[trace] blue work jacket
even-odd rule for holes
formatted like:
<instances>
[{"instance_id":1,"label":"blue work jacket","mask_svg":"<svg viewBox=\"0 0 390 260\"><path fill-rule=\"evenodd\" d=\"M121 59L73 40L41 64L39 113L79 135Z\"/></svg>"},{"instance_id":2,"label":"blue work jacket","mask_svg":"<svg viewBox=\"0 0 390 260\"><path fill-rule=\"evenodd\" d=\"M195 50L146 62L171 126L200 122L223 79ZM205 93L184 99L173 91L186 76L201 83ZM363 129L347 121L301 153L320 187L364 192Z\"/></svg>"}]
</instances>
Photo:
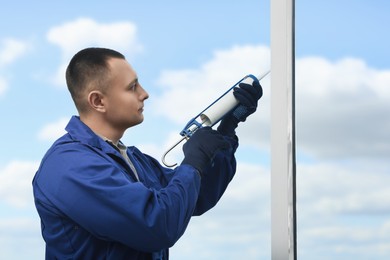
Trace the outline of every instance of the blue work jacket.
<instances>
[{"instance_id":1,"label":"blue work jacket","mask_svg":"<svg viewBox=\"0 0 390 260\"><path fill-rule=\"evenodd\" d=\"M234 153L238 145L237 138L225 137L232 143L232 149L219 153L200 177L196 169L189 165L181 165L173 169L163 167L157 160L140 152L136 147L128 147L127 152L136 169L140 181L138 181L128 164L119 151L99 137L77 117L73 116L66 127L67 133L56 141L45 155L33 180L33 189L36 207L41 220L42 235L46 243L46 259L168 259L168 249L181 237L193 215L201 215L217 203L234 175L236 168Z\"/></svg>"}]
</instances>

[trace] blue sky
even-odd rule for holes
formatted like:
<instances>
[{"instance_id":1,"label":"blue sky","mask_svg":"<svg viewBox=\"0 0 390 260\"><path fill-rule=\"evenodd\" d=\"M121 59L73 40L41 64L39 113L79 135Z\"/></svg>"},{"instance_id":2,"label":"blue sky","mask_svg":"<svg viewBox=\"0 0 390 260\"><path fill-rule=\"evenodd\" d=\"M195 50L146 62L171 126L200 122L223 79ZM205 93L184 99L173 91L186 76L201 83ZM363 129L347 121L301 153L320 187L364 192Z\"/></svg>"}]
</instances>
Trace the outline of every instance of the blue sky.
<instances>
[{"instance_id":1,"label":"blue sky","mask_svg":"<svg viewBox=\"0 0 390 260\"><path fill-rule=\"evenodd\" d=\"M139 75L140 82L151 94L145 105L145 123L126 132L123 141L159 158L168 146L178 139L180 131L188 121L245 74L260 74L270 67L270 2L261 0L233 1L167 1L113 1L109 3L102 1L41 1L34 3L23 1L2 2L0 30L0 115L3 121L0 132L3 137L0 161L0 259L43 259L44 244L40 234L39 220L32 201L31 180L44 153L55 139L63 133L65 124L76 111L65 86L63 68L75 52L87 46L101 46L114 48L124 53ZM388 161L390 150L390 65L390 37L388 31L390 3L384 0L365 1L361 0L321 1L296 0L296 100L298 227L298 259L388 259L390 255L390 167ZM172 259L270 259L270 84L269 77L261 81L265 91L258 112L239 128L240 146L237 155L239 163L237 175L219 205L203 216L193 219L185 235L171 250ZM181 160L178 151L169 160Z\"/></svg>"}]
</instances>

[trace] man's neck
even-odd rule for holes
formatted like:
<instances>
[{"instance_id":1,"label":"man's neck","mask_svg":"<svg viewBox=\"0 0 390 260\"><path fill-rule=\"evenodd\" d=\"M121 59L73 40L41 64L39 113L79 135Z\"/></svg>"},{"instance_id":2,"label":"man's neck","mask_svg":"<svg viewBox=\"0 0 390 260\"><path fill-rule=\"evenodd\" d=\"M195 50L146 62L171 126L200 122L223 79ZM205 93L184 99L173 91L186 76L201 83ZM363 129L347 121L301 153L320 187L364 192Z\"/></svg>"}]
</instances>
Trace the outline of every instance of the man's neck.
<instances>
[{"instance_id":1,"label":"man's neck","mask_svg":"<svg viewBox=\"0 0 390 260\"><path fill-rule=\"evenodd\" d=\"M114 143L118 143L120 139L123 135L124 133L115 129L114 129L106 122L98 118L96 118L88 116L81 116L80 114L80 120L85 124L95 133L100 136L104 136L106 138L110 140Z\"/></svg>"}]
</instances>

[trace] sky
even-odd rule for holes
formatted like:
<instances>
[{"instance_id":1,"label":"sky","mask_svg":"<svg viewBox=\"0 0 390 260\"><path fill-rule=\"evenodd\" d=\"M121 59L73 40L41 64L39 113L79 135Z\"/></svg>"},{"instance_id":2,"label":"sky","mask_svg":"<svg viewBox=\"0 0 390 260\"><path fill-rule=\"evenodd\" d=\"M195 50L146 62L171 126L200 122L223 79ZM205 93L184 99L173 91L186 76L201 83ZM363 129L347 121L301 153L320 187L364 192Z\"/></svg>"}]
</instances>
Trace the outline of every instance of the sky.
<instances>
[{"instance_id":1,"label":"sky","mask_svg":"<svg viewBox=\"0 0 390 260\"><path fill-rule=\"evenodd\" d=\"M65 133L64 128L71 116L77 114L65 84L64 70L72 55L83 48L93 46L113 48L123 53L137 72L140 82L151 96L145 103L144 122L126 132L122 139L125 144L135 146L159 159L168 147L181 137L179 133L186 123L246 74L260 75L270 68L270 1L260 0L224 1L177 1L55 1L1 1L0 18L0 109L2 144L0 150L0 259L43 259L45 246L40 231L40 222L33 203L31 181L43 155L57 137ZM295 0L295 54L297 186L298 259L390 259L390 93L390 35L388 31L390 2L385 0L333 0L321 1ZM171 259L271 259L270 166L270 95L272 90L269 76L260 81L265 91L255 114L237 128L240 144L237 154L238 168L235 177L217 206L202 216L193 218L185 234L170 250ZM180 162L182 153L178 148L167 160Z\"/></svg>"}]
</instances>

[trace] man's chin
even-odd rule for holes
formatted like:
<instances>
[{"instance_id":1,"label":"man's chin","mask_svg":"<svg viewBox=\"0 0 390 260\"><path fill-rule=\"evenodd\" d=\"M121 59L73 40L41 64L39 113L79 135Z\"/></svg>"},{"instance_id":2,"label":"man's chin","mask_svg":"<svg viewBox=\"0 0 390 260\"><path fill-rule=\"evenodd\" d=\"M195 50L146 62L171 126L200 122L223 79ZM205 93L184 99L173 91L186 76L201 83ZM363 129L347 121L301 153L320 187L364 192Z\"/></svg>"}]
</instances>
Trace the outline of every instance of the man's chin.
<instances>
[{"instance_id":1,"label":"man's chin","mask_svg":"<svg viewBox=\"0 0 390 260\"><path fill-rule=\"evenodd\" d=\"M144 117L143 116L138 119L140 120L134 121L130 124L128 128L136 126L140 124L144 121Z\"/></svg>"}]
</instances>

